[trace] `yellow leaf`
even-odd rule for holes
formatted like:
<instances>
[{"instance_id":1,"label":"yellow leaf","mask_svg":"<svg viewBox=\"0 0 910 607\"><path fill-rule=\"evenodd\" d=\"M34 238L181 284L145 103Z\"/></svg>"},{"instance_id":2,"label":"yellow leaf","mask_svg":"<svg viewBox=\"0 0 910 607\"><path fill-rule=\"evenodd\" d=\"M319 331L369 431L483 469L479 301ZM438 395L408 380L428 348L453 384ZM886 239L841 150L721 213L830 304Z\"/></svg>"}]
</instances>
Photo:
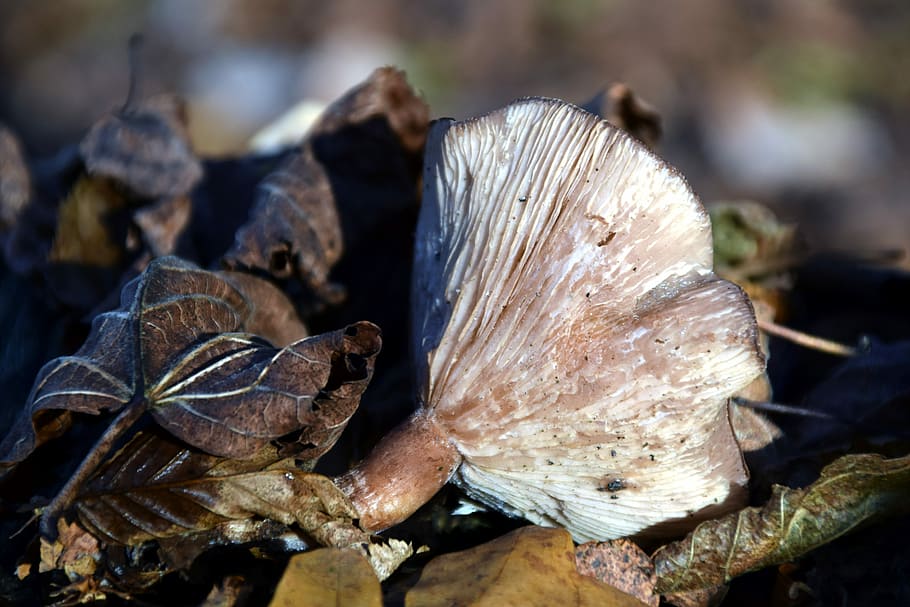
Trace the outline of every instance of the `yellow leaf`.
<instances>
[{"instance_id":1,"label":"yellow leaf","mask_svg":"<svg viewBox=\"0 0 910 607\"><path fill-rule=\"evenodd\" d=\"M61 204L59 209L57 230L49 256L50 261L80 264L99 267L111 267L119 264L123 255L123 246L113 238L110 226L106 223L112 214L124 207L126 203L124 196L107 180L100 178L83 177L75 185L69 195Z\"/></svg>"},{"instance_id":2,"label":"yellow leaf","mask_svg":"<svg viewBox=\"0 0 910 607\"><path fill-rule=\"evenodd\" d=\"M296 555L290 561L270 603L270 607L298 607L334 605L354 605L366 607L382 607L382 597L380 585L369 562L355 550L332 548L324 548Z\"/></svg>"},{"instance_id":3,"label":"yellow leaf","mask_svg":"<svg viewBox=\"0 0 910 607\"><path fill-rule=\"evenodd\" d=\"M417 585L406 594L405 607L458 606L493 607L541 605L620 607L643 607L643 603L633 597L577 572L575 562L575 549L570 536L565 530L528 526L469 550L437 557L426 566Z\"/></svg>"}]
</instances>

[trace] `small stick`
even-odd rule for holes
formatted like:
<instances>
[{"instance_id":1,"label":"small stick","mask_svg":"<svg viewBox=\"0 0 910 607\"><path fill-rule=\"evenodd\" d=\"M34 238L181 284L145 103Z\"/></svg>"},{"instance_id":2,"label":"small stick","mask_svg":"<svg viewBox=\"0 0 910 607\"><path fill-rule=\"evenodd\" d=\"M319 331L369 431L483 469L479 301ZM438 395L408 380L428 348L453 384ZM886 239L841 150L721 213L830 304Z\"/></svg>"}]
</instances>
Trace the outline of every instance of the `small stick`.
<instances>
[{"instance_id":1,"label":"small stick","mask_svg":"<svg viewBox=\"0 0 910 607\"><path fill-rule=\"evenodd\" d=\"M802 346L830 354L840 356L849 357L856 354L856 349L836 342L815 336L777 324L769 320L758 319L758 324L759 328L769 334L785 339Z\"/></svg>"},{"instance_id":2,"label":"small stick","mask_svg":"<svg viewBox=\"0 0 910 607\"><path fill-rule=\"evenodd\" d=\"M748 407L755 410L817 418L834 421L841 423L846 423L838 418L826 413L821 412L811 409L766 401L756 401L734 396L733 401L735 405Z\"/></svg>"},{"instance_id":3,"label":"small stick","mask_svg":"<svg viewBox=\"0 0 910 607\"><path fill-rule=\"evenodd\" d=\"M81 486L98 467L119 438L138 420L147 408L145 399L138 402L130 402L105 431L73 474L49 504L43 510L39 525L40 534L49 538L55 538L57 534L56 520L62 512L70 506L76 497Z\"/></svg>"},{"instance_id":4,"label":"small stick","mask_svg":"<svg viewBox=\"0 0 910 607\"><path fill-rule=\"evenodd\" d=\"M131 35L128 44L129 78L129 86L126 99L121 111L125 114L133 109L138 100L142 66L141 61L141 53L144 42L144 37L140 34L136 33Z\"/></svg>"}]
</instances>

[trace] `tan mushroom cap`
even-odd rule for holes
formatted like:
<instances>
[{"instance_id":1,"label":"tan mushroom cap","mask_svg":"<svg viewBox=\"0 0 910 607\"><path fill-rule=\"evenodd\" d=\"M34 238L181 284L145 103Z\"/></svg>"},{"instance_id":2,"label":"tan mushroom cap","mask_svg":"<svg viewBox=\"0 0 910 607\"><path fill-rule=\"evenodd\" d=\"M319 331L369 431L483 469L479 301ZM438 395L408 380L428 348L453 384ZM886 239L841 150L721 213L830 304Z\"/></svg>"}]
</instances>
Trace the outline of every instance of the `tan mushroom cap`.
<instances>
[{"instance_id":1,"label":"tan mushroom cap","mask_svg":"<svg viewBox=\"0 0 910 607\"><path fill-rule=\"evenodd\" d=\"M580 541L632 535L665 534L741 504L748 476L727 416L727 399L765 371L750 301L739 288L712 272L711 230L708 215L681 175L624 132L574 106L556 100L524 99L483 117L465 122L437 122L428 141L423 205L418 226L413 286L413 345L423 412L464 458L453 478L479 501L539 524L564 526Z\"/></svg>"}]
</instances>

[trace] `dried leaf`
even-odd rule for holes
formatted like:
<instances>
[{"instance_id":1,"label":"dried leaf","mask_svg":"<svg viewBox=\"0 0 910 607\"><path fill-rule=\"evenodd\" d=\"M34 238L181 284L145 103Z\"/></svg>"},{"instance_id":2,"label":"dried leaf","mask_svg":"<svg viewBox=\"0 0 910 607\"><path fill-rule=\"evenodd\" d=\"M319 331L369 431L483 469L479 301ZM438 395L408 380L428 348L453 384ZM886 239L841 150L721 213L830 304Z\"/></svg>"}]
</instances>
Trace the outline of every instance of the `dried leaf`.
<instances>
[{"instance_id":1,"label":"dried leaf","mask_svg":"<svg viewBox=\"0 0 910 607\"><path fill-rule=\"evenodd\" d=\"M591 577L633 596L652 607L657 607L660 596L654 592L656 577L652 561L640 547L629 539L618 539L602 542L590 542L579 545L576 549L576 567L581 574Z\"/></svg>"},{"instance_id":2,"label":"dried leaf","mask_svg":"<svg viewBox=\"0 0 910 607\"><path fill-rule=\"evenodd\" d=\"M774 265L776 261L791 260L797 246L797 234L795 225L780 222L771 210L763 205L749 201L716 202L709 207L712 222L715 262L720 273L735 270L744 277L753 277L770 269L779 269L781 265Z\"/></svg>"},{"instance_id":3,"label":"dried leaf","mask_svg":"<svg viewBox=\"0 0 910 607\"><path fill-rule=\"evenodd\" d=\"M366 82L350 91L326 110L303 143L301 150L261 183L249 222L237 232L235 243L223 259L229 267L250 268L266 272L279 279L297 278L322 302L337 303L341 296L340 288L328 282L328 273L341 256L344 246L358 242L363 233L388 213L415 203L420 158L428 121L428 108L409 87L402 73L389 67L375 71Z\"/></svg>"},{"instance_id":4,"label":"dried leaf","mask_svg":"<svg viewBox=\"0 0 910 607\"><path fill-rule=\"evenodd\" d=\"M333 548L328 548L296 555L290 560L270 602L270 607L297 606L352 605L382 607L382 594L379 582L368 561L356 551Z\"/></svg>"},{"instance_id":5,"label":"dried leaf","mask_svg":"<svg viewBox=\"0 0 910 607\"><path fill-rule=\"evenodd\" d=\"M278 459L273 451L248 460L237 460L210 455L188 447L159 431L142 431L99 468L94 477L84 485L75 502L75 509L81 521L93 534L109 544L137 545L147 540L158 540L213 529L226 522L261 517L299 528L322 545L346 545L369 540L369 536L355 527L352 522L358 515L347 499L328 478L297 468L292 458Z\"/></svg>"},{"instance_id":6,"label":"dried leaf","mask_svg":"<svg viewBox=\"0 0 910 607\"><path fill-rule=\"evenodd\" d=\"M22 212L28 203L31 196L31 178L24 154L18 139L11 130L0 124L0 235L4 236L17 222Z\"/></svg>"},{"instance_id":7,"label":"dried leaf","mask_svg":"<svg viewBox=\"0 0 910 607\"><path fill-rule=\"evenodd\" d=\"M748 454L766 448L783 435L779 427L764 415L746 406L740 405L734 401L728 405L730 422L737 440L744 452ZM765 395L762 399L749 399L751 400L766 401L769 397ZM763 375L759 380L767 381ZM741 394L742 398L749 398Z\"/></svg>"},{"instance_id":8,"label":"dried leaf","mask_svg":"<svg viewBox=\"0 0 910 607\"><path fill-rule=\"evenodd\" d=\"M426 566L417 585L407 593L404 604L408 607L426 607L440 605L498 606L503 605L587 605L637 607L644 605L638 599L577 572L575 561L575 549L569 534L563 530L530 526L521 528L497 539L469 550L440 556Z\"/></svg>"},{"instance_id":9,"label":"dried leaf","mask_svg":"<svg viewBox=\"0 0 910 607\"><path fill-rule=\"evenodd\" d=\"M142 234L143 243L151 256L157 257L176 254L178 239L189 222L192 210L192 203L190 198L186 195L163 198L152 204L137 209L133 214L133 219Z\"/></svg>"},{"instance_id":10,"label":"dried leaf","mask_svg":"<svg viewBox=\"0 0 910 607\"><path fill-rule=\"evenodd\" d=\"M277 540L288 534L302 533L304 538L296 537L299 550L314 542L320 545L352 548L367 558L379 579L386 579L413 551L410 545L393 539L384 544L373 544L372 536L359 528L354 522L358 515L346 496L327 477L306 471L316 462L305 453L297 457L280 459L274 449L266 449L249 459L239 460L218 457L187 447L159 428L140 432L103 465L83 487L75 502L75 510L84 526L108 545L137 546L147 541L157 540L171 568L187 568L198 555L212 546Z\"/></svg>"},{"instance_id":11,"label":"dried leaf","mask_svg":"<svg viewBox=\"0 0 910 607\"><path fill-rule=\"evenodd\" d=\"M45 572L57 569L63 570L71 581L90 576L94 574L101 558L101 548L96 538L75 523L66 523L63 519L59 519L57 524L58 538L52 541L41 537L39 572Z\"/></svg>"},{"instance_id":12,"label":"dried leaf","mask_svg":"<svg viewBox=\"0 0 910 607\"><path fill-rule=\"evenodd\" d=\"M0 445L0 464L7 469L27 457L36 446L63 433L69 426L71 412L96 414L105 411L118 411L129 403L145 403L155 419L178 437L214 454L236 457L249 456L271 441L306 427L300 445L321 453L328 448L357 406L359 395L372 373L373 360L379 349L379 330L370 323L360 323L334 333L297 342L278 351L258 337L238 332L257 317L255 304L222 277L174 258L162 258L152 263L144 274L123 288L121 309L97 317L85 345L74 355L53 360L39 372L25 411Z\"/></svg>"},{"instance_id":13,"label":"dried leaf","mask_svg":"<svg viewBox=\"0 0 910 607\"><path fill-rule=\"evenodd\" d=\"M261 336L276 346L282 347L308 336L307 327L302 323L294 305L284 292L271 281L246 273L229 271L217 273L241 293L244 298L253 306L253 311L244 324L244 331Z\"/></svg>"},{"instance_id":14,"label":"dried leaf","mask_svg":"<svg viewBox=\"0 0 910 607\"><path fill-rule=\"evenodd\" d=\"M200 607L230 607L243 604L250 593L251 589L242 576L228 576L218 585L213 588Z\"/></svg>"},{"instance_id":15,"label":"dried leaf","mask_svg":"<svg viewBox=\"0 0 910 607\"><path fill-rule=\"evenodd\" d=\"M626 131L649 147L654 148L659 142L662 134L661 117L655 108L640 98L625 83L613 83L580 107L603 118Z\"/></svg>"},{"instance_id":16,"label":"dried leaf","mask_svg":"<svg viewBox=\"0 0 910 607\"><path fill-rule=\"evenodd\" d=\"M159 97L145 101L138 106L111 113L95 123L81 143L80 152L89 174L108 177L121 183L141 198L150 199L181 196L189 192L202 176L202 166L192 151L185 125L186 119L183 102L174 97Z\"/></svg>"},{"instance_id":17,"label":"dried leaf","mask_svg":"<svg viewBox=\"0 0 910 607\"><path fill-rule=\"evenodd\" d=\"M653 556L658 577L657 590L663 594L701 589L722 584L743 573L797 558L871 520L906 509L906 497L910 488L910 456L891 460L875 455L847 455L825 468L816 482L804 489L790 489L776 484L765 507L753 507L701 524L683 540L662 547Z\"/></svg>"},{"instance_id":18,"label":"dried leaf","mask_svg":"<svg viewBox=\"0 0 910 607\"><path fill-rule=\"evenodd\" d=\"M103 178L82 177L74 186L66 200L61 203L58 213L58 224L51 250L48 257L50 262L108 268L121 264L123 255L123 239L116 239L109 225L111 218L126 206L126 200L123 194L117 190L112 182Z\"/></svg>"},{"instance_id":19,"label":"dried leaf","mask_svg":"<svg viewBox=\"0 0 910 607\"><path fill-rule=\"evenodd\" d=\"M721 604L727 593L729 588L726 584L707 588L699 589L686 592L674 593L664 595L665 600L670 604L676 607L716 607Z\"/></svg>"}]
</instances>

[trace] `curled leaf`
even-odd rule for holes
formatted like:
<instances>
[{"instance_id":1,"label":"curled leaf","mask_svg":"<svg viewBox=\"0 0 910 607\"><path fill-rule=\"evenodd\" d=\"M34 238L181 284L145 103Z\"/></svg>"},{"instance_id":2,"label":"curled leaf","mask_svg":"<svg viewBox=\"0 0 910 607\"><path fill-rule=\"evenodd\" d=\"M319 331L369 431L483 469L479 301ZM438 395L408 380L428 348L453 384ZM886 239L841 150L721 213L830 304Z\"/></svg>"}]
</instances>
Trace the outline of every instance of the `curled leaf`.
<instances>
[{"instance_id":1,"label":"curled leaf","mask_svg":"<svg viewBox=\"0 0 910 607\"><path fill-rule=\"evenodd\" d=\"M123 289L120 309L95 317L88 340L74 355L56 359L43 366L34 384L25 409L0 445L0 468L10 468L28 456L36 446L67 431L73 413L117 412L130 403L150 408L154 417L181 437L221 455L248 456L268 442L314 422L321 416L307 409L318 399L327 403L326 424L316 423L311 443L335 437L346 419L336 406L351 415L357 404L350 382L368 382L373 358L379 349L379 329L367 324L352 325L348 334L340 332L277 350L261 339L241 332L247 324L263 323L256 303L219 274L205 271L176 258L161 258Z\"/></svg>"},{"instance_id":2,"label":"curled leaf","mask_svg":"<svg viewBox=\"0 0 910 607\"><path fill-rule=\"evenodd\" d=\"M618 82L608 86L583 105L583 109L600 116L616 126L623 129L649 147L654 149L659 142L662 134L662 123L660 115L655 108L641 98L626 84Z\"/></svg>"},{"instance_id":3,"label":"curled leaf","mask_svg":"<svg viewBox=\"0 0 910 607\"><path fill-rule=\"evenodd\" d=\"M327 548L296 555L290 560L270 602L270 607L341 605L356 605L366 607L382 607L382 595L380 585L368 561L356 551L333 548Z\"/></svg>"},{"instance_id":4,"label":"curled leaf","mask_svg":"<svg viewBox=\"0 0 910 607\"><path fill-rule=\"evenodd\" d=\"M180 99L165 96L147 100L135 107L131 107L109 114L94 124L80 145L80 152L88 172L93 175L109 177L121 183L141 198L151 199L178 196L188 193L202 176L202 165L192 152L186 127L185 107Z\"/></svg>"},{"instance_id":5,"label":"curled leaf","mask_svg":"<svg viewBox=\"0 0 910 607\"><path fill-rule=\"evenodd\" d=\"M110 544L137 545L145 541L165 539L212 529L226 522L261 517L297 527L322 545L348 544L370 538L351 523L358 515L347 499L328 478L296 468L293 460L276 458L266 452L248 460L237 460L210 455L188 447L159 431L142 431L99 468L94 477L83 486L74 505L80 520L97 537Z\"/></svg>"},{"instance_id":6,"label":"curled leaf","mask_svg":"<svg viewBox=\"0 0 910 607\"><path fill-rule=\"evenodd\" d=\"M261 182L249 220L238 232L233 246L223 258L227 267L254 269L280 279L296 278L323 302L338 303L342 295L341 287L328 282L329 272L340 258L345 246L357 242L363 232L384 215L412 203L416 195L416 180L428 118L427 106L408 85L402 73L388 67L373 72L370 78L327 108L305 139L300 150Z\"/></svg>"},{"instance_id":7,"label":"curled leaf","mask_svg":"<svg viewBox=\"0 0 910 607\"><path fill-rule=\"evenodd\" d=\"M212 546L273 540L284 541L289 549L303 549L313 544L354 549L369 561L379 579L386 578L413 552L409 543L392 540L380 545L354 523L358 514L348 499L327 477L307 471L316 463L313 455L304 453L292 458L283 458L273 449L264 449L251 458L240 460L214 456L187 446L157 427L138 432L132 439L102 465L81 488L73 507L83 526L107 545L138 546L153 539L161 547L165 565L160 572L188 568L197 556Z\"/></svg>"},{"instance_id":8,"label":"curled leaf","mask_svg":"<svg viewBox=\"0 0 910 607\"><path fill-rule=\"evenodd\" d=\"M404 604L408 607L423 607L449 605L493 606L508 605L579 605L610 607L641 607L645 604L627 594L579 573L576 569L575 550L570 536L566 530L527 526L492 541L469 550L440 556L426 566L417 585L407 593Z\"/></svg>"},{"instance_id":9,"label":"curled leaf","mask_svg":"<svg viewBox=\"0 0 910 607\"><path fill-rule=\"evenodd\" d=\"M683 592L716 586L746 572L795 559L873 519L906 509L906 497L910 488L910 456L894 459L885 459L877 455L847 455L823 469L818 481L803 489L792 489L776 485L766 506L749 508L701 524L683 540L663 546L653 556L658 577L657 590L662 594Z\"/></svg>"}]
</instances>

